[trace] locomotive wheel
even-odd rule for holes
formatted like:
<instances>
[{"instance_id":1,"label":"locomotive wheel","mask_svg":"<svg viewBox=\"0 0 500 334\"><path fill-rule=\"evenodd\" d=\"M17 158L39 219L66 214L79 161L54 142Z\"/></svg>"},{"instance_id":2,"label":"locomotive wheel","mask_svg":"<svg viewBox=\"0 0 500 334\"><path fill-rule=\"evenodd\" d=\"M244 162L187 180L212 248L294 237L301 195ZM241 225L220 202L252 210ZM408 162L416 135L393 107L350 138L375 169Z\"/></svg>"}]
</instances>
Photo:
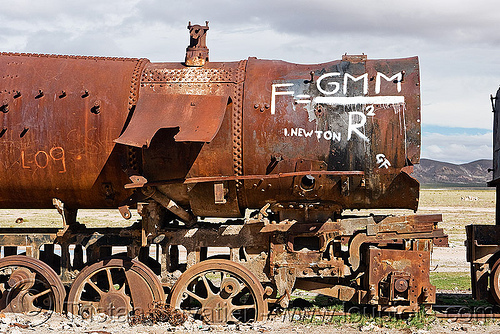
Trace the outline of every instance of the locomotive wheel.
<instances>
[{"instance_id":1,"label":"locomotive wheel","mask_svg":"<svg viewBox=\"0 0 500 334\"><path fill-rule=\"evenodd\" d=\"M62 313L66 291L59 277L52 268L45 263L35 258L22 255L13 255L0 259L0 289L1 293L0 302L0 310L5 312L26 313L54 312Z\"/></svg>"},{"instance_id":2,"label":"locomotive wheel","mask_svg":"<svg viewBox=\"0 0 500 334\"><path fill-rule=\"evenodd\" d=\"M121 257L114 257L99 261L83 269L78 275L72 285L68 297L68 311L75 315L80 315L86 320L99 313L104 313L110 316L128 316L130 312L141 313L147 312L154 302L164 302L165 296L161 283L156 275L146 266L138 261Z\"/></svg>"},{"instance_id":3,"label":"locomotive wheel","mask_svg":"<svg viewBox=\"0 0 500 334\"><path fill-rule=\"evenodd\" d=\"M184 310L192 314L194 318L210 323L236 323L262 320L267 313L267 303L263 300L264 292L263 287L255 276L244 267L232 261L220 259L212 259L203 261L191 267L183 273L172 289L170 297L170 307Z\"/></svg>"},{"instance_id":4,"label":"locomotive wheel","mask_svg":"<svg viewBox=\"0 0 500 334\"><path fill-rule=\"evenodd\" d=\"M492 268L492 273L490 276L490 291L493 298L497 304L500 304L500 259L495 262L495 263Z\"/></svg>"}]
</instances>

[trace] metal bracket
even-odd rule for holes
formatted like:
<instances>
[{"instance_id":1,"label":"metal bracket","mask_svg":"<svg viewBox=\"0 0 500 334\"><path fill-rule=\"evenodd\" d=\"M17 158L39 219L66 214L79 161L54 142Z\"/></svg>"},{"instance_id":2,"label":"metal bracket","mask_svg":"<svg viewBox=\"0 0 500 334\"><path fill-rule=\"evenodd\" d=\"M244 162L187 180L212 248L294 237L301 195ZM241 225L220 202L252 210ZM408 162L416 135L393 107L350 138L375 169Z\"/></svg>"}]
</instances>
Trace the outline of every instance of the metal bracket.
<instances>
[{"instance_id":1,"label":"metal bracket","mask_svg":"<svg viewBox=\"0 0 500 334\"><path fill-rule=\"evenodd\" d=\"M148 183L148 181L144 176L138 175L133 175L129 177L132 182L132 183L127 184L123 187L126 189L140 188L144 187L144 185Z\"/></svg>"},{"instance_id":2,"label":"metal bracket","mask_svg":"<svg viewBox=\"0 0 500 334\"><path fill-rule=\"evenodd\" d=\"M128 205L123 205L125 206L120 206L118 209L122 217L127 220L131 218L131 216L132 216Z\"/></svg>"}]
</instances>

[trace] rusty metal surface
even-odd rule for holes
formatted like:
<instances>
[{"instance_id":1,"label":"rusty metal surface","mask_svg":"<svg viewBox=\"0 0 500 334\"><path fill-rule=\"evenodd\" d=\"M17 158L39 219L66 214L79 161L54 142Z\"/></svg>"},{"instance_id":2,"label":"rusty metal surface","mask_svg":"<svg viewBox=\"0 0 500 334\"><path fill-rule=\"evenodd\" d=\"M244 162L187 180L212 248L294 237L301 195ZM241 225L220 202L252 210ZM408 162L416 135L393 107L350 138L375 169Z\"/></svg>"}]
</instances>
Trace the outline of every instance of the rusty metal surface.
<instances>
[{"instance_id":1,"label":"rusty metal surface","mask_svg":"<svg viewBox=\"0 0 500 334\"><path fill-rule=\"evenodd\" d=\"M262 321L267 314L267 304L264 300L264 290L258 279L242 265L228 260L219 260L215 259L204 261L191 267L182 275L174 286L170 298L170 306L189 312L193 317L214 324L232 322L230 323Z\"/></svg>"},{"instance_id":2,"label":"rusty metal surface","mask_svg":"<svg viewBox=\"0 0 500 334\"><path fill-rule=\"evenodd\" d=\"M202 26L197 24L193 25L189 22L187 27L190 33L190 44L186 50L185 64L188 66L202 66L206 64L209 60L209 51L206 45L206 34L209 29L207 20L205 26Z\"/></svg>"},{"instance_id":3,"label":"rusty metal surface","mask_svg":"<svg viewBox=\"0 0 500 334\"><path fill-rule=\"evenodd\" d=\"M471 272L471 288L473 297L478 300L491 299L498 304L500 303L500 271L499 267L500 241L499 237L500 233L500 125L500 89L498 89L495 96L490 95L493 117L493 174L492 179L487 185L491 187L496 187L496 196L495 225L470 225L466 226L467 241L466 239L467 260L470 264Z\"/></svg>"},{"instance_id":4,"label":"rusty metal surface","mask_svg":"<svg viewBox=\"0 0 500 334\"><path fill-rule=\"evenodd\" d=\"M159 190L184 208L202 216L239 217L246 208L260 208L269 203L278 203L271 208L281 219L322 220L328 212L339 212L348 208L417 208L418 183L408 175L408 164L419 163L420 126L418 62L416 58L389 60L369 60L364 57L346 56L340 61L315 65L301 65L250 58L247 62L207 63L200 67L189 67L179 63L152 63L142 60L3 54L3 66L8 79L3 81L3 127L7 130L0 139L4 146L4 173L15 174L0 186L11 190L3 201L3 207L49 207L49 198L59 198L70 208L120 206L131 193L123 189L127 175L146 178L151 185L163 184ZM298 207L317 202L325 203L328 209L310 208L311 215ZM214 186L227 181L223 188L228 191L224 198L216 198ZM23 194L29 182L37 184L28 198ZM116 173L127 159L126 173ZM284 210L278 204L295 207ZM130 148L118 147L112 140ZM35 67L37 72L29 77Z\"/></svg>"},{"instance_id":5,"label":"rusty metal surface","mask_svg":"<svg viewBox=\"0 0 500 334\"><path fill-rule=\"evenodd\" d=\"M146 313L155 302L164 302L165 297L162 286L155 274L146 266L138 261L118 257L114 257L97 262L84 268L75 279L68 294L67 308L72 314L81 316L86 319L91 318L99 313L117 316L127 316L130 311Z\"/></svg>"},{"instance_id":6,"label":"rusty metal surface","mask_svg":"<svg viewBox=\"0 0 500 334\"><path fill-rule=\"evenodd\" d=\"M339 202L344 208L371 207L403 207L416 209L418 194L418 183L410 179L403 170L409 161L418 164L420 139L420 115L418 62L416 58L388 60L339 61L315 65L300 65L276 61L261 60L250 58L247 67L244 108L244 174L258 175L306 170L314 171L321 170L362 171L366 173L365 178L347 177L348 187L340 189L341 178L328 178L316 179L316 185L309 191L297 191L291 196L283 197L279 189L301 187L291 179L271 184L271 189L255 188L252 182L244 182L249 207L256 206L265 198L273 198L282 201L305 199Z\"/></svg>"},{"instance_id":7,"label":"rusty metal surface","mask_svg":"<svg viewBox=\"0 0 500 334\"><path fill-rule=\"evenodd\" d=\"M73 283L68 298L68 312L89 316L98 311L124 314L136 309L146 312L152 302L164 302L163 285L172 288L171 306L191 308L182 301L187 295L199 306L192 313L210 322L260 320L267 311L267 302L287 308L292 290L298 287L355 302L371 303L391 312L416 312L419 305L435 302L435 289L429 282L429 260L433 245L447 245L447 237L437 225L442 215L370 216L342 216L343 209L417 208L419 183L409 175L420 157L420 100L418 59L371 60L365 55L343 55L342 59L323 64L305 65L251 58L236 62L210 63L205 38L207 26L189 25L191 42L184 63L151 63L147 60L8 54L0 54L0 71L4 72L0 94L0 109L3 121L0 131L0 172L13 177L0 181L0 207L56 207L64 219L63 231L40 230L31 237L22 228L0 237L4 254L16 254L18 245L26 245L26 254L51 263L64 283ZM76 221L76 208L119 207L124 218L137 203L142 220L126 228L88 228ZM128 257L139 259L109 258L115 247L126 247ZM13 284L31 275L22 268L10 278ZM228 248L216 259L210 259L209 248ZM239 289L252 298L248 304L239 304ZM61 245L61 256L55 256L54 244ZM153 244L156 248L156 260L149 255ZM223 218L217 224L203 217ZM247 208L257 210L244 219ZM180 255L182 246L187 256L183 262ZM216 271L220 281L208 275Z\"/></svg>"},{"instance_id":8,"label":"rusty metal surface","mask_svg":"<svg viewBox=\"0 0 500 334\"><path fill-rule=\"evenodd\" d=\"M408 251L385 249L370 249L368 253L370 274L368 281L369 293L368 302L373 304L380 305L381 309L398 313L409 312L417 312L421 304L434 304L436 299L436 287L430 284L429 277L430 252Z\"/></svg>"},{"instance_id":9,"label":"rusty metal surface","mask_svg":"<svg viewBox=\"0 0 500 334\"><path fill-rule=\"evenodd\" d=\"M238 63L208 63L198 69L173 63L148 64L142 75L140 97L131 122L118 142L137 146L153 144L143 152L143 172L150 185L163 184L162 192L185 208L190 207L196 215L238 217L245 208L259 208L272 201L284 204L317 202L330 203L329 209L338 212L346 208L389 207L416 208L418 196L418 183L407 174L412 170L406 163L418 163L420 139L420 117L418 63L416 58L393 60L371 60L345 56L343 61L314 65L301 65L253 59ZM215 182L235 180L225 187L231 189L225 202L215 198ZM302 210L278 210L281 219L301 217L308 221ZM202 100L205 107L197 109ZM223 97L227 97L225 110ZM175 128L166 133L165 128ZM232 152L226 150L230 144ZM321 214L311 216L322 218Z\"/></svg>"},{"instance_id":10,"label":"rusty metal surface","mask_svg":"<svg viewBox=\"0 0 500 334\"><path fill-rule=\"evenodd\" d=\"M164 128L173 128L178 129L178 133L174 137L175 141L180 142L211 142L217 133L221 125L226 109L228 102L228 96L186 95L162 94L163 93L150 90L145 90L141 92L141 97L137 105L133 116L126 130L115 142L138 147L149 146L151 140L158 130Z\"/></svg>"},{"instance_id":11,"label":"rusty metal surface","mask_svg":"<svg viewBox=\"0 0 500 334\"><path fill-rule=\"evenodd\" d=\"M263 215L259 218L233 222L229 225L209 224L200 224L190 228L183 226L162 226L153 208L151 217L147 214L151 203L142 208L144 224L126 229L90 229L77 224L71 225L60 239L64 256L68 244L77 244L86 248L88 264L109 253L105 250L114 245L127 246L130 256L137 256L154 268L166 286L172 286L178 277L175 273L205 262L207 258L207 248L224 246L228 248L228 258L236 265L253 274L260 283L265 284L266 296L281 296L264 299L269 302L281 304L284 308L288 303L291 291L295 288L310 290L352 302L368 303L370 288L362 284L354 287L352 278L359 276L366 282L375 280L373 271L366 269L372 256L361 252L369 247L388 248L395 253L385 254L378 259L384 264L394 260L411 262L412 267L404 272L414 276L419 269L428 272L428 263L420 264L412 260L410 254L430 254L432 240L418 238L429 238L442 234L431 222L440 215L389 217L370 216L357 218L351 217L323 223L271 222ZM161 251L157 268L150 259L140 256L141 245L157 244ZM408 275L400 273L397 266L398 275L381 277L384 283L389 282L399 293L406 287L402 279L409 280ZM348 251L354 248L360 253L363 266L360 270L354 271L353 263L347 261ZM84 269L73 284L73 290L77 291L87 279L94 277L90 269ZM358 243L358 236L367 233L368 227L384 221L382 232L378 232ZM84 267L76 257L71 265L68 260L61 259L61 267L68 266L74 274L76 269ZM103 290L103 295L118 305L128 298L123 295L110 294ZM133 290L129 298L143 299L137 296L149 295L149 287L144 292L140 288ZM180 264L178 249L181 245L186 251L186 264ZM126 278L136 287L144 286L144 276L140 275L137 280ZM409 312L415 308L399 305L394 311ZM98 267L90 266L105 273L107 262L98 262ZM90 304L84 299L83 304L101 309L106 305L100 303ZM349 247L346 251L340 244L347 238ZM74 297L77 293L72 293L69 301L78 302ZM1 242L6 242L10 238L6 235ZM407 233L415 228L417 233ZM140 239L146 236L146 243ZM61 268L61 274L68 271ZM431 229L426 231L423 226ZM379 303L388 307L393 306Z\"/></svg>"},{"instance_id":12,"label":"rusty metal surface","mask_svg":"<svg viewBox=\"0 0 500 334\"><path fill-rule=\"evenodd\" d=\"M490 297L490 281L498 271L498 264L495 268L495 272L491 271L495 264L494 261L498 258L494 256L500 252L500 241L497 236L500 235L500 225L468 225L466 228L466 254L467 260L470 264L471 268L471 290L474 298L480 300L486 299Z\"/></svg>"},{"instance_id":13,"label":"rusty metal surface","mask_svg":"<svg viewBox=\"0 0 500 334\"><path fill-rule=\"evenodd\" d=\"M192 182L185 184L186 179L201 177L222 177L233 176L237 169L235 159L234 146L237 141L235 134L242 131L234 127L236 110L241 107L242 92L237 89L244 77L240 63L208 63L202 68L190 68L177 63L165 63L149 64L144 71L141 80L141 87L138 108L141 104L141 99L152 95L159 96L188 96L188 99L199 99L197 106L191 106L189 101L180 99L174 104L169 104L169 114L175 126L182 124L179 134L176 129L160 129L152 139L150 146L142 151L142 174L150 184L163 185L158 189L185 209L191 209L195 215L237 217L241 216L242 206L236 193L236 182L225 183L224 188L229 190L225 197L225 201L216 202L214 188L216 182ZM179 110L196 108L200 105L199 113L193 113L191 120L179 117ZM154 119L142 119L138 113L137 118L129 125L148 123L160 126ZM219 101L221 106L204 105L203 101L215 100ZM136 131L133 136L143 136L141 132ZM155 113L156 109L148 111L151 115ZM209 133L208 138L206 135L199 137L203 133ZM176 139L190 141L180 142Z\"/></svg>"},{"instance_id":14,"label":"rusty metal surface","mask_svg":"<svg viewBox=\"0 0 500 334\"><path fill-rule=\"evenodd\" d=\"M61 281L55 271L47 264L35 258L19 255L12 255L0 259L0 272L2 276L10 272L5 270L11 270L10 276L0 299L0 307L3 312L17 312L22 313L48 311L62 312L66 295L66 291Z\"/></svg>"},{"instance_id":15,"label":"rusty metal surface","mask_svg":"<svg viewBox=\"0 0 500 334\"><path fill-rule=\"evenodd\" d=\"M0 181L0 207L11 207L50 208L53 197L59 198L72 207L103 207L117 203L119 198L111 199L111 193L101 195L103 183L112 185L117 193L122 193L122 176L114 170L106 173L105 163L114 169L118 163L113 163L112 153L115 146L113 142L120 134L137 95L139 74L145 61L136 59L41 55L33 54L12 54L2 53L0 57L0 71L3 77L1 84L0 99L4 105L1 122L2 132L0 139L0 173L10 176Z\"/></svg>"},{"instance_id":16,"label":"rusty metal surface","mask_svg":"<svg viewBox=\"0 0 500 334\"><path fill-rule=\"evenodd\" d=\"M167 322L174 327L182 325L188 318L187 314L180 310L171 308L168 304L159 302L153 304L152 308L148 312L144 313L138 312L129 317L128 321L130 325L137 325L141 324L148 325Z\"/></svg>"}]
</instances>

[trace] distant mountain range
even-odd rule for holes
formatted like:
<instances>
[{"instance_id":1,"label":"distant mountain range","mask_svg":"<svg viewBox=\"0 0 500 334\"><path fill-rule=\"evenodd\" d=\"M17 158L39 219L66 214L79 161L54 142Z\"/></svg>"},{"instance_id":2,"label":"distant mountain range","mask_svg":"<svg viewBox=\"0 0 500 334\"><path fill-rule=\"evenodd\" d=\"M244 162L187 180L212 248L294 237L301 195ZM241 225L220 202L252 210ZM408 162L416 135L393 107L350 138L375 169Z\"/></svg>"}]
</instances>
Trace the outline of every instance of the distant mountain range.
<instances>
[{"instance_id":1,"label":"distant mountain range","mask_svg":"<svg viewBox=\"0 0 500 334\"><path fill-rule=\"evenodd\" d=\"M421 159L420 164L415 165L413 175L422 185L458 187L463 186L485 187L487 182L492 179L492 173L488 172L488 169L492 168L494 161L485 159L463 164L456 164L443 162L427 159Z\"/></svg>"}]
</instances>

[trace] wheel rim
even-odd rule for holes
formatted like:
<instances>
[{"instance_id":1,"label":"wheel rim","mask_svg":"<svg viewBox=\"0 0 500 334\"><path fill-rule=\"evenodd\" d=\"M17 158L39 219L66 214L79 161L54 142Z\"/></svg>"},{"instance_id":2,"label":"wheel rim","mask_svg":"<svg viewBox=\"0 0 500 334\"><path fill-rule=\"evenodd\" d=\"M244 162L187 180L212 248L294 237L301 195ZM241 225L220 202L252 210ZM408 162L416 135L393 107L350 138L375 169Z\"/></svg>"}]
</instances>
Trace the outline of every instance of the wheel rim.
<instances>
[{"instance_id":1,"label":"wheel rim","mask_svg":"<svg viewBox=\"0 0 500 334\"><path fill-rule=\"evenodd\" d=\"M0 289L2 293L0 299L0 310L6 312L23 313L62 312L66 291L61 281L58 276L52 268L40 260L22 255L15 255L0 259Z\"/></svg>"},{"instance_id":2,"label":"wheel rim","mask_svg":"<svg viewBox=\"0 0 500 334\"><path fill-rule=\"evenodd\" d=\"M267 311L267 303L263 300L264 292L262 286L256 277L244 267L234 262L227 260L206 260L191 267L185 272L181 276L174 286L170 296L170 305L175 308L190 312L195 319L199 319L212 324L249 322L262 320Z\"/></svg>"},{"instance_id":3,"label":"wheel rim","mask_svg":"<svg viewBox=\"0 0 500 334\"><path fill-rule=\"evenodd\" d=\"M125 258L110 258L98 262L83 269L76 278L71 287L68 299L68 311L75 315L79 315L86 319L90 319L97 314L102 313L114 317L128 316L131 312L138 313L147 313L154 302L161 302L165 299L162 286L156 275L147 267L138 261Z\"/></svg>"},{"instance_id":4,"label":"wheel rim","mask_svg":"<svg viewBox=\"0 0 500 334\"><path fill-rule=\"evenodd\" d=\"M495 303L500 304L500 259L495 262L495 263L492 268L492 273L490 277L490 289L493 299L497 302Z\"/></svg>"}]
</instances>

